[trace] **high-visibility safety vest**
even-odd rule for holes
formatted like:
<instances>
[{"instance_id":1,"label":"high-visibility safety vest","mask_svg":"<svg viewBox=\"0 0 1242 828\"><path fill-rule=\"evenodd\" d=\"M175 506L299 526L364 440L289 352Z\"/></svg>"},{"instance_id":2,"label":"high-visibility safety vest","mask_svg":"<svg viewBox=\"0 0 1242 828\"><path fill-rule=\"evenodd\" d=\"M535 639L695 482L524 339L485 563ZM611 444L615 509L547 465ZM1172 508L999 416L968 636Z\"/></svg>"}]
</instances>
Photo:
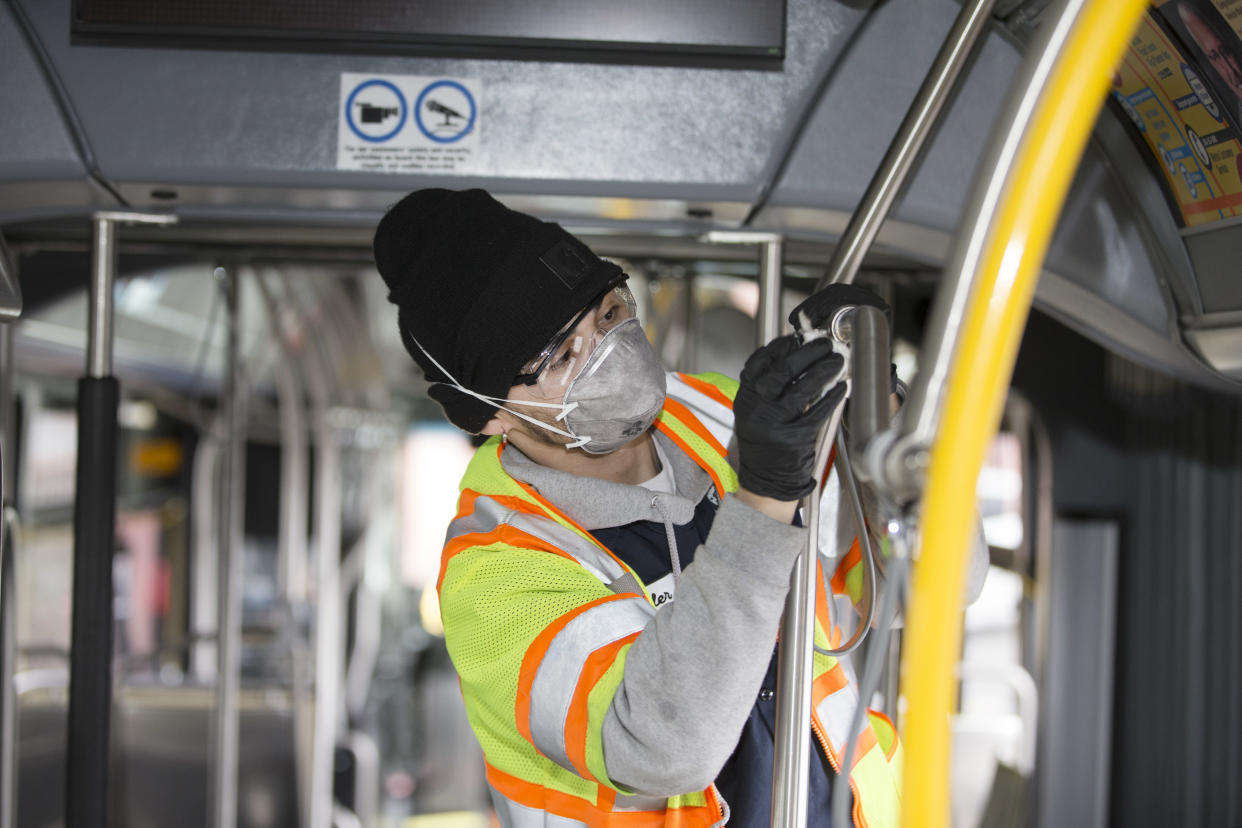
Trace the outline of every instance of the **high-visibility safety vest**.
<instances>
[{"instance_id":1,"label":"high-visibility safety vest","mask_svg":"<svg viewBox=\"0 0 1242 828\"><path fill-rule=\"evenodd\" d=\"M601 735L604 720L622 677L629 648L656 612L646 588L625 563L531 487L506 474L500 462L501 441L494 437L477 450L462 480L458 514L448 529L438 584L447 645L458 674L469 720L484 752L487 779L503 826L716 826L727 820L727 806L713 787L666 799L625 794L607 777ZM737 490L737 476L726 460L737 383L719 374L668 374L668 399L655 425L710 475L719 495ZM899 822L901 751L892 722L872 711L858 740L850 776L856 826L883 828ZM818 744L839 774L848 731L858 700L857 689L835 658L815 654L812 727ZM827 598L821 591L817 605L817 643L829 648ZM838 568L839 588L854 574Z\"/></svg>"}]
</instances>

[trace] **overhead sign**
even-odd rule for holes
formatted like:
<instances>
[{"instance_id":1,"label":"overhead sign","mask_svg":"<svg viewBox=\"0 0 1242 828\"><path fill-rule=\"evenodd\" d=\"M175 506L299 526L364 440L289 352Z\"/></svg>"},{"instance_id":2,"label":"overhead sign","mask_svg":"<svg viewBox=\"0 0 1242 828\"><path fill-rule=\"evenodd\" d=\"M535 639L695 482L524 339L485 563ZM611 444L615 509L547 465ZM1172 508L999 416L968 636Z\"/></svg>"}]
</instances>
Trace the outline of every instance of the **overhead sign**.
<instances>
[{"instance_id":1,"label":"overhead sign","mask_svg":"<svg viewBox=\"0 0 1242 828\"><path fill-rule=\"evenodd\" d=\"M1113 95L1132 122L1160 168L1166 192L1183 226L1196 225L1242 214L1242 178L1237 167L1242 158L1242 134L1237 127L1239 99L1229 83L1222 81L1210 63L1207 70L1168 19L1197 21L1210 15L1220 17L1223 32L1225 16L1214 5L1242 7L1238 0L1164 0L1158 14L1149 10L1143 19L1114 78Z\"/></svg>"},{"instance_id":2,"label":"overhead sign","mask_svg":"<svg viewBox=\"0 0 1242 828\"><path fill-rule=\"evenodd\" d=\"M406 174L445 174L471 172L476 170L480 129L480 83L476 80L427 76L383 75L343 73L340 78L337 169Z\"/></svg>"},{"instance_id":3,"label":"overhead sign","mask_svg":"<svg viewBox=\"0 0 1242 828\"><path fill-rule=\"evenodd\" d=\"M74 0L70 18L74 38L131 46L136 42L163 48L180 47L269 50L274 39L289 48L356 54L361 43L370 54L393 55L484 56L529 59L537 56L594 61L604 54L611 61L674 59L678 66L695 65L705 57L718 66L721 56L746 67L784 58L788 0L627 0L558 0L350 0L341 3L322 0L254 0L219 2L191 0Z\"/></svg>"}]
</instances>

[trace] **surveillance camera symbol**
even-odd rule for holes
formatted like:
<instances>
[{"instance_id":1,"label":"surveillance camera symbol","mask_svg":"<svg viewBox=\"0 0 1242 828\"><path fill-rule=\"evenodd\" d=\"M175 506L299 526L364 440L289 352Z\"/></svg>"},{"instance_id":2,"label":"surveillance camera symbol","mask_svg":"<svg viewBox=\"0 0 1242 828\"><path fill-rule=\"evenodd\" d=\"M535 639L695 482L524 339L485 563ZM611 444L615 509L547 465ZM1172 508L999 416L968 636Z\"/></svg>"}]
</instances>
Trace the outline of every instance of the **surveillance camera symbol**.
<instances>
[{"instance_id":1,"label":"surveillance camera symbol","mask_svg":"<svg viewBox=\"0 0 1242 828\"><path fill-rule=\"evenodd\" d=\"M444 119L443 123L436 125L439 127L453 127L452 118L464 119L466 116L447 106L433 99L427 101L426 108L435 113L443 115Z\"/></svg>"},{"instance_id":2,"label":"surveillance camera symbol","mask_svg":"<svg viewBox=\"0 0 1242 828\"><path fill-rule=\"evenodd\" d=\"M367 103L361 102L357 102L356 106L360 107L360 122L364 124L381 124L387 117L399 115L399 109L395 107L391 108L380 107Z\"/></svg>"}]
</instances>

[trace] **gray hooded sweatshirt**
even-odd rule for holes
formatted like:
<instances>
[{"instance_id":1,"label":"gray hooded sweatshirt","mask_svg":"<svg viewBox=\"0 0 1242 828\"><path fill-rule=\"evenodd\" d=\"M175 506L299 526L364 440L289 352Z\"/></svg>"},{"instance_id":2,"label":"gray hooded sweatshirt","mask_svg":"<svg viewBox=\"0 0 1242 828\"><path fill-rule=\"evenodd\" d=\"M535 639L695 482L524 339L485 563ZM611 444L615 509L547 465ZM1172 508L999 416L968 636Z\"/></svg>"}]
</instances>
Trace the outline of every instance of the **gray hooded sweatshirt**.
<instances>
[{"instance_id":1,"label":"gray hooded sweatshirt","mask_svg":"<svg viewBox=\"0 0 1242 828\"><path fill-rule=\"evenodd\" d=\"M795 559L807 542L807 530L779 523L727 494L720 506L707 539L677 581L675 600L662 606L631 647L621 682L603 726L604 759L612 781L631 793L665 797L701 790L711 784L734 749L758 693L773 650ZM656 495L646 488L573 475L538 465L510 445L500 457L508 474L529 484L587 530L617 526L641 520L680 524L691 521L696 506L712 484L709 475L662 434L655 432L672 470L677 493Z\"/></svg>"}]
</instances>

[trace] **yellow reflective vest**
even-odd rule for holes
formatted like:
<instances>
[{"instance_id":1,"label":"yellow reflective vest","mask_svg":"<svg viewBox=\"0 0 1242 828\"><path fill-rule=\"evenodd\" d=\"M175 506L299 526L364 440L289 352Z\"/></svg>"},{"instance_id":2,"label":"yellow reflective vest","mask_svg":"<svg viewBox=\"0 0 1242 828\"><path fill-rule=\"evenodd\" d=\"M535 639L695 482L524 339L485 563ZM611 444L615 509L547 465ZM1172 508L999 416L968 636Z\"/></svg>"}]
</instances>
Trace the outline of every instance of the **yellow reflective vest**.
<instances>
[{"instance_id":1,"label":"yellow reflective vest","mask_svg":"<svg viewBox=\"0 0 1242 828\"><path fill-rule=\"evenodd\" d=\"M714 826L727 822L727 806L713 787L665 799L630 795L608 779L600 732L623 673L628 649L656 612L646 587L626 564L558 508L504 470L499 459L504 445L495 437L478 449L462 480L458 512L447 533L438 586L447 646L458 673L469 720L484 752L487 778L503 826ZM709 474L720 496L738 489L737 475L727 462L736 382L718 374L668 374L668 398L655 426ZM899 816L901 749L891 722L873 710L860 736L850 776L856 826L897 826ZM812 726L818 744L838 774L845 750L845 739L858 699L857 690L835 658L815 655ZM821 590L817 607L816 638L821 647L830 647L827 599ZM840 591L856 580L857 554L846 556L833 579Z\"/></svg>"}]
</instances>

